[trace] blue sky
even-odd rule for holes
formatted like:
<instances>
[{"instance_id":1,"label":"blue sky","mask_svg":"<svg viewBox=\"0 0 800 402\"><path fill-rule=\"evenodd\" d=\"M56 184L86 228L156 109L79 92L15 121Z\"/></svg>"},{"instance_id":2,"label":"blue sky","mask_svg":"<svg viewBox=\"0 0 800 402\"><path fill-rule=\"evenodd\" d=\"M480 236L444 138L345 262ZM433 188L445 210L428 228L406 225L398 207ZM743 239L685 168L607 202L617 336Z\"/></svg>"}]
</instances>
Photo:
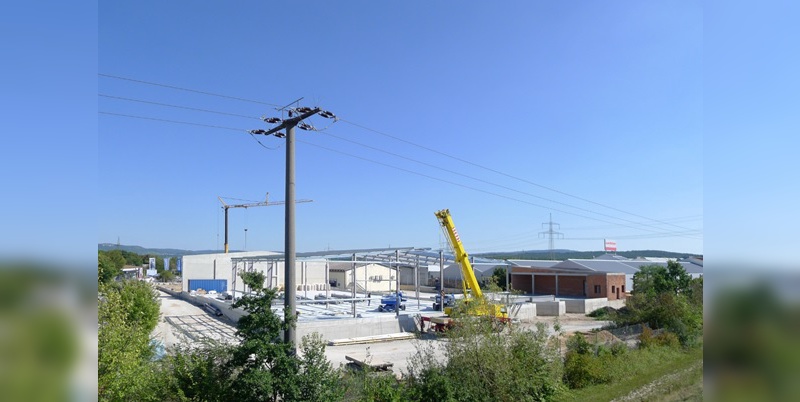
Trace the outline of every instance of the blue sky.
<instances>
[{"instance_id":1,"label":"blue sky","mask_svg":"<svg viewBox=\"0 0 800 402\"><path fill-rule=\"evenodd\" d=\"M157 247L209 249L222 248L223 222L218 196L260 201L268 191L272 201L284 200L284 150L281 139L260 137L261 146L244 130L270 127L257 117L278 115L273 106L304 97L300 104L331 110L342 119L334 124L317 116L309 121L325 131L298 131L296 196L315 201L297 205L297 251L401 246L440 247L442 239L433 211L449 207L467 249L472 252L544 249L549 245L540 235L551 214L564 236L555 247L599 251L603 238L615 239L620 250L655 249L703 254L703 89L703 10L699 3L593 3L573 4L516 2L503 6L476 2L455 7L429 3L309 2L290 4L243 3L236 7L212 2L148 2L100 4L98 10L97 90L98 174L97 199L98 241ZM230 248L243 249L247 227L247 249L281 250L283 246L283 206L230 210ZM262 102L237 100L126 80L119 77ZM106 114L112 113L196 124L183 124Z\"/></svg>"}]
</instances>

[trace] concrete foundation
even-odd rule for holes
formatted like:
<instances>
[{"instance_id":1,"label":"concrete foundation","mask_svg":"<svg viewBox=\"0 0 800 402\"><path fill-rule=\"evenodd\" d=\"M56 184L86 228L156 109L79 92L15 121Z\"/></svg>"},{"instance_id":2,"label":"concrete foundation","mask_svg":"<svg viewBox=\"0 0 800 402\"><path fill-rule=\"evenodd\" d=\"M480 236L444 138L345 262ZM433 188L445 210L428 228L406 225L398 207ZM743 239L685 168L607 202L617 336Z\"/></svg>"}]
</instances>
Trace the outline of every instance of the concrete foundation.
<instances>
[{"instance_id":1,"label":"concrete foundation","mask_svg":"<svg viewBox=\"0 0 800 402\"><path fill-rule=\"evenodd\" d=\"M296 331L299 343L303 336L316 332L320 334L324 341L346 338L393 334L404 332L413 332L418 329L413 316L407 314L397 317L393 314L383 316L360 318L344 318L336 317L315 319L306 321L302 320L298 322ZM198 306L208 303L219 308L225 317L235 325L241 318L249 313L241 309L232 309L231 304L217 299L200 296L193 296L186 292L176 292L166 288L159 287L159 289L173 296L180 298Z\"/></svg>"},{"instance_id":2,"label":"concrete foundation","mask_svg":"<svg viewBox=\"0 0 800 402\"><path fill-rule=\"evenodd\" d=\"M549 301L547 302L535 302L536 308L536 312L537 316L561 316L566 314L566 306L564 301Z\"/></svg>"},{"instance_id":3,"label":"concrete foundation","mask_svg":"<svg viewBox=\"0 0 800 402\"><path fill-rule=\"evenodd\" d=\"M564 300L565 305L566 309L566 313L576 313L587 314L599 308L608 306L608 298L594 298L592 299L574 299Z\"/></svg>"}]
</instances>

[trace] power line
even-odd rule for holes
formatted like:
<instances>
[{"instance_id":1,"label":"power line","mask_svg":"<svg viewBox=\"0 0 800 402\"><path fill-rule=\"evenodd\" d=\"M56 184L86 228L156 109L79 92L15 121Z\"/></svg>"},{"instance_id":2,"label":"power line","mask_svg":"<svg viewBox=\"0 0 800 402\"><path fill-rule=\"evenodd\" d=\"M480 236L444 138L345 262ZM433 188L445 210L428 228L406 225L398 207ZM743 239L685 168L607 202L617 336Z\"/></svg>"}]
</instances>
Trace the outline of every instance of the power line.
<instances>
[{"instance_id":1,"label":"power line","mask_svg":"<svg viewBox=\"0 0 800 402\"><path fill-rule=\"evenodd\" d=\"M197 93L205 95L253 103L276 107L280 107L280 105L261 101L237 97L225 95L209 92L191 89L170 85L152 82L131 78L98 73L99 76L109 78L121 80L162 87L171 89Z\"/></svg>"},{"instance_id":2,"label":"power line","mask_svg":"<svg viewBox=\"0 0 800 402\"><path fill-rule=\"evenodd\" d=\"M345 119L339 119L342 121L355 126L407 144L412 145L443 156L483 169L532 185L551 191L586 202L644 219L676 227L682 229L689 229L687 228L650 218L590 200L574 195L546 186L512 175L451 155L392 135L355 123Z\"/></svg>"},{"instance_id":3,"label":"power line","mask_svg":"<svg viewBox=\"0 0 800 402\"><path fill-rule=\"evenodd\" d=\"M642 230L657 233L665 233L648 229L640 228L620 223L611 222L606 220L562 210L504 195L481 189L455 182L439 178L422 173L388 164L348 153L305 141L297 140L299 142L308 145L362 160L391 168L445 183L472 190L502 198L534 206L541 208L548 209L566 214L583 218L593 220L618 226L622 226L638 230Z\"/></svg>"},{"instance_id":4,"label":"power line","mask_svg":"<svg viewBox=\"0 0 800 402\"><path fill-rule=\"evenodd\" d=\"M157 102L123 97L115 96L104 94L98 94L98 96L113 99L142 103L168 107L177 108L188 110L211 113L251 119L258 119L257 117L244 115L225 112L216 111L207 109L196 108L171 104Z\"/></svg>"},{"instance_id":5,"label":"power line","mask_svg":"<svg viewBox=\"0 0 800 402\"><path fill-rule=\"evenodd\" d=\"M178 124L191 125L203 127L223 129L248 133L248 130L234 128L222 126L204 124L189 122L157 118L125 114L117 113L110 112L98 111L99 114L118 116L140 119L149 120L172 123Z\"/></svg>"},{"instance_id":6,"label":"power line","mask_svg":"<svg viewBox=\"0 0 800 402\"><path fill-rule=\"evenodd\" d=\"M636 217L685 230L692 230L688 228L623 210L568 193L506 173L436 150L401 138L396 136L373 129L345 119L336 119L344 121L352 125L413 146L477 167L498 174L535 186L567 196L573 198ZM105 74L97 74L100 76L110 78L163 87L231 99L279 107L280 105L249 99L219 94L152 82L130 78ZM615 216L614 219L625 220ZM645 224L636 222L636 224L645 225ZM600 214L600 213L592 211L592 213ZM558 203L562 205L567 205L569 204ZM533 196L539 198L543 197Z\"/></svg>"},{"instance_id":7,"label":"power line","mask_svg":"<svg viewBox=\"0 0 800 402\"><path fill-rule=\"evenodd\" d=\"M593 201L546 186L512 175L433 149L365 126L356 123L348 120L338 119L358 127L429 151L464 163L532 185L589 203L593 204L619 212L651 221L681 229L690 230L689 228L684 227L619 209L614 207ZM163 84L106 74L97 74L101 76L117 79L181 90L214 96L280 107L280 105L248 99L224 95ZM614 219L625 220L615 216ZM636 222L636 224L646 225L647 224ZM600 213L592 211L592 213L600 214ZM562 205L569 205L562 203L558 203ZM629 223L634 221L627 220ZM533 196L539 198L543 197ZM574 208L578 207L570 206Z\"/></svg>"},{"instance_id":8,"label":"power line","mask_svg":"<svg viewBox=\"0 0 800 402\"><path fill-rule=\"evenodd\" d=\"M334 138L393 156L420 164L426 166L443 171L483 183L532 197L589 213L607 217L612 219L616 219L636 225L646 226L660 229L657 225L633 221L628 219L606 214L569 204L533 194L514 188L503 185L455 171L424 162L411 158L400 155L396 153L361 143L332 134L328 133L324 134Z\"/></svg>"},{"instance_id":9,"label":"power line","mask_svg":"<svg viewBox=\"0 0 800 402\"><path fill-rule=\"evenodd\" d=\"M396 166L373 160L305 141L297 140L298 142L337 153L357 159L369 162L416 175L460 187L487 194L506 199L542 208L548 209L570 215L601 222L613 225L617 227L621 226L633 229L668 235L672 234L672 232L661 232L644 228L640 228L620 223L613 222L593 217L562 210L504 195L443 179L422 173ZM99 111L98 113L102 114L142 119L172 123L198 126L203 127L249 132L248 130L238 129L229 127L212 125L165 119ZM686 237L677 232L673 232L678 236Z\"/></svg>"}]
</instances>

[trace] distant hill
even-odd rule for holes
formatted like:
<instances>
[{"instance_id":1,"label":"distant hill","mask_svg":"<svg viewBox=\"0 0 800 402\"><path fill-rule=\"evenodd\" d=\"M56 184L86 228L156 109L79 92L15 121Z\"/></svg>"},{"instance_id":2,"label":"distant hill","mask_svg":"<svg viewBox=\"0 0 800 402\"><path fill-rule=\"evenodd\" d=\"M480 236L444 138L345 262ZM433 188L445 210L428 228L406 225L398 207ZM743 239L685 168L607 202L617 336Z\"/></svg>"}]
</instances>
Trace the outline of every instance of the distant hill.
<instances>
[{"instance_id":1,"label":"distant hill","mask_svg":"<svg viewBox=\"0 0 800 402\"><path fill-rule=\"evenodd\" d=\"M157 255L163 257L178 257L186 255L209 254L222 252L222 250L189 250L166 248L149 248L133 245L119 245L112 243L98 243L98 250L105 251L120 249L142 255ZM474 254L474 256L496 259L511 259L544 260L550 259L550 250L526 250L525 251L493 252ZM646 257L683 258L697 255L689 253L682 253L654 250L619 251L615 254L629 258ZM606 253L602 251L581 251L562 249L556 249L552 251L556 260L574 259L590 259ZM235 252L240 250L229 250Z\"/></svg>"},{"instance_id":2,"label":"distant hill","mask_svg":"<svg viewBox=\"0 0 800 402\"><path fill-rule=\"evenodd\" d=\"M127 251L142 255L157 255L163 257L178 257L187 255L219 253L223 250L189 250L165 248L149 248L133 245L119 245L112 243L98 243L98 251L108 251L118 249ZM229 250L233 252L237 250Z\"/></svg>"},{"instance_id":3,"label":"distant hill","mask_svg":"<svg viewBox=\"0 0 800 402\"><path fill-rule=\"evenodd\" d=\"M537 260L546 260L550 259L550 250L526 250L528 251L495 252L475 254L475 256L498 259L514 259ZM695 254L663 251L659 250L634 250L632 251L626 251L616 252L617 255L623 256L628 258L645 257L655 257L674 258L679 259L697 255ZM558 260L573 259L590 259L607 253L603 251L586 251L564 250L553 250L554 257Z\"/></svg>"}]
</instances>

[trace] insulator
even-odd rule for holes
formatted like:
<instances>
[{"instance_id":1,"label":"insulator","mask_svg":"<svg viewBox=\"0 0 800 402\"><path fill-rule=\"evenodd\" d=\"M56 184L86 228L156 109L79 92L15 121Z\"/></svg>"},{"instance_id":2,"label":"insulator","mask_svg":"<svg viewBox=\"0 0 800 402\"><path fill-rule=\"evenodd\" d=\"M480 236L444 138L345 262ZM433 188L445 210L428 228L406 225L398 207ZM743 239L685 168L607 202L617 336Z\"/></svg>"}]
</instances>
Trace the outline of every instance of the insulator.
<instances>
[{"instance_id":1,"label":"insulator","mask_svg":"<svg viewBox=\"0 0 800 402\"><path fill-rule=\"evenodd\" d=\"M306 113L311 111L312 109L309 107L299 107L294 109L299 113Z\"/></svg>"},{"instance_id":2,"label":"insulator","mask_svg":"<svg viewBox=\"0 0 800 402\"><path fill-rule=\"evenodd\" d=\"M253 134L257 134L262 135L266 134L266 130L260 129L256 129L254 130L250 130L249 133Z\"/></svg>"},{"instance_id":3,"label":"insulator","mask_svg":"<svg viewBox=\"0 0 800 402\"><path fill-rule=\"evenodd\" d=\"M335 114L329 111L322 111L318 114L322 117L327 118L336 118Z\"/></svg>"},{"instance_id":4,"label":"insulator","mask_svg":"<svg viewBox=\"0 0 800 402\"><path fill-rule=\"evenodd\" d=\"M275 117L262 117L262 120L268 123L275 124L275 123L279 123L283 120L282 119Z\"/></svg>"},{"instance_id":5,"label":"insulator","mask_svg":"<svg viewBox=\"0 0 800 402\"><path fill-rule=\"evenodd\" d=\"M278 138L284 138L285 136L286 135L282 132L279 131L272 134Z\"/></svg>"},{"instance_id":6,"label":"insulator","mask_svg":"<svg viewBox=\"0 0 800 402\"><path fill-rule=\"evenodd\" d=\"M298 124L298 128L303 129L301 130L312 131L316 129L311 125L301 122Z\"/></svg>"}]
</instances>

